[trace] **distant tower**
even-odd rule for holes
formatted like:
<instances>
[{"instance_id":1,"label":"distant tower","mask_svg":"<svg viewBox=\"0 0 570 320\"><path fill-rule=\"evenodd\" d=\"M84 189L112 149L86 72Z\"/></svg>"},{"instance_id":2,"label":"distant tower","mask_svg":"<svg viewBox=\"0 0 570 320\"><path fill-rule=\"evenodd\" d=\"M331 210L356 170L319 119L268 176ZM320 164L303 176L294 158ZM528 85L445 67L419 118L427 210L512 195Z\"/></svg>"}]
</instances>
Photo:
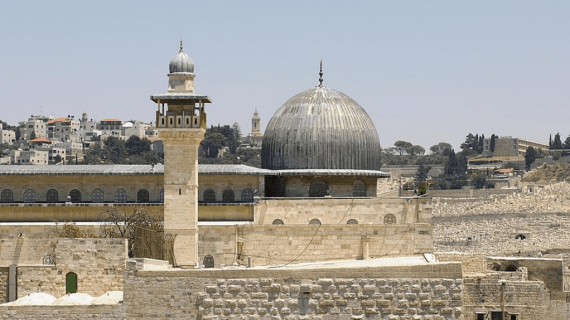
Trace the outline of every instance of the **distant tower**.
<instances>
[{"instance_id":1,"label":"distant tower","mask_svg":"<svg viewBox=\"0 0 570 320\"><path fill-rule=\"evenodd\" d=\"M212 102L208 96L194 93L194 64L190 58L183 50L181 40L179 53L172 58L169 65L169 78L168 93L156 95L149 97L159 106L156 115L156 127L164 147L164 229L165 233L175 234L174 251L177 267L192 268L198 261L198 150L200 143L203 139L207 126L204 105Z\"/></svg>"},{"instance_id":2,"label":"distant tower","mask_svg":"<svg viewBox=\"0 0 570 320\"><path fill-rule=\"evenodd\" d=\"M88 114L84 111L82 114L82 123L86 123L88 120Z\"/></svg>"},{"instance_id":3,"label":"distant tower","mask_svg":"<svg viewBox=\"0 0 570 320\"><path fill-rule=\"evenodd\" d=\"M253 116L252 119L252 124L251 135L252 145L256 147L261 147L261 146L263 139L263 135L261 132L261 124L257 109L256 108Z\"/></svg>"}]
</instances>

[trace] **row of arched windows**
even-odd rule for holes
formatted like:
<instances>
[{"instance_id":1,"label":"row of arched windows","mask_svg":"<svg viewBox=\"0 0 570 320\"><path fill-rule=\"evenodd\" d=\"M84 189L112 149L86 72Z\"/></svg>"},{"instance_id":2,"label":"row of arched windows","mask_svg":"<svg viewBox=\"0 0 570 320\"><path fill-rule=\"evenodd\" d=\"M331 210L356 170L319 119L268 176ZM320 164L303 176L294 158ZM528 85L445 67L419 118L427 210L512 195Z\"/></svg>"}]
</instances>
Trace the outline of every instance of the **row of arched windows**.
<instances>
[{"instance_id":1,"label":"row of arched windows","mask_svg":"<svg viewBox=\"0 0 570 320\"><path fill-rule=\"evenodd\" d=\"M222 192L222 197L221 202L225 203L229 203L236 202L235 194L233 190L228 188ZM217 201L216 194L215 190L208 188L203 193L203 202L208 203L213 203ZM244 189L241 193L240 198L240 202L253 202L253 191L250 189Z\"/></svg>"},{"instance_id":2,"label":"row of arched windows","mask_svg":"<svg viewBox=\"0 0 570 320\"><path fill-rule=\"evenodd\" d=\"M114 193L114 203L126 203L128 199L127 192L123 189L117 189ZM0 195L0 202L8 203L9 202L14 202L14 195L11 189L3 189ZM28 203L33 203L37 201L36 192L32 189L26 189L23 194L23 202ZM137 193L136 202L141 203L146 203L150 202L149 190L141 189ZM104 192L100 189L95 189L91 194L91 202L96 203L104 203ZM46 202L53 203L59 202L59 192L55 189L51 189L46 192ZM74 203L82 202L82 196L81 191L77 189L74 189L69 192L70 201ZM160 190L159 202L164 202L164 190Z\"/></svg>"},{"instance_id":3,"label":"row of arched windows","mask_svg":"<svg viewBox=\"0 0 570 320\"><path fill-rule=\"evenodd\" d=\"M391 214L386 214L384 217L384 223L387 224L396 224L396 219L395 215ZM273 220L272 225L284 225L284 221L281 219L277 219ZM310 220L309 225L320 225L321 221L318 219L314 219ZM349 219L347 222L348 225L358 225L358 221L355 219Z\"/></svg>"}]
</instances>

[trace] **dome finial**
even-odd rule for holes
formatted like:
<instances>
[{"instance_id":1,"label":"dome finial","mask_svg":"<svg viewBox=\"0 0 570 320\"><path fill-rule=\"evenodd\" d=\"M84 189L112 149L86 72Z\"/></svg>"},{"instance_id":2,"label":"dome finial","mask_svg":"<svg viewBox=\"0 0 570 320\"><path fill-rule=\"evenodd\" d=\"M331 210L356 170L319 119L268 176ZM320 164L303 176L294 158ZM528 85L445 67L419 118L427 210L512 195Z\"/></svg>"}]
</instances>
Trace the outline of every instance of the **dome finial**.
<instances>
[{"instance_id":1,"label":"dome finial","mask_svg":"<svg viewBox=\"0 0 570 320\"><path fill-rule=\"evenodd\" d=\"M180 51L178 52L183 52L183 43L181 38L180 43Z\"/></svg>"},{"instance_id":2,"label":"dome finial","mask_svg":"<svg viewBox=\"0 0 570 320\"><path fill-rule=\"evenodd\" d=\"M322 87L323 77L322 79L323 73L322 65L322 61L321 59L320 63L319 82L320 82L319 87Z\"/></svg>"}]
</instances>

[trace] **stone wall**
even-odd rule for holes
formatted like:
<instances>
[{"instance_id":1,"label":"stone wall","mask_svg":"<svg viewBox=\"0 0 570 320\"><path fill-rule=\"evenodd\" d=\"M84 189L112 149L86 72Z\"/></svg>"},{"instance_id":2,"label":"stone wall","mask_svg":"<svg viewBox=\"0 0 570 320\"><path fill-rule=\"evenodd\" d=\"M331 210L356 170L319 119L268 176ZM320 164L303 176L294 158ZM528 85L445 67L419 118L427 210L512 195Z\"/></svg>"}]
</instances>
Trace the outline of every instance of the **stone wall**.
<instances>
[{"instance_id":1,"label":"stone wall","mask_svg":"<svg viewBox=\"0 0 570 320\"><path fill-rule=\"evenodd\" d=\"M295 224L307 225L312 219L319 219L322 224L346 224L349 219L356 219L359 225L372 224L385 224L384 218L388 214L394 215L398 224L423 223L431 223L431 199L421 198L367 198L363 199L355 198L309 198L278 199L273 198L269 199L261 199L256 209L256 224L270 224L275 220L280 218L286 225Z\"/></svg>"},{"instance_id":2,"label":"stone wall","mask_svg":"<svg viewBox=\"0 0 570 320\"><path fill-rule=\"evenodd\" d=\"M127 256L127 248L125 239L54 239L53 254L55 261L55 265L45 265L38 263L32 265L28 264L17 264L17 297L21 297L31 293L40 292L48 293L56 297L60 297L66 294L66 273L73 272L77 274L77 281L78 292L86 293L94 296L98 296L108 291L122 290L122 282ZM7 288L7 276L8 268L4 267L0 275L0 288ZM4 295L4 300L0 300L0 302L6 302L7 295Z\"/></svg>"},{"instance_id":3,"label":"stone wall","mask_svg":"<svg viewBox=\"0 0 570 320\"><path fill-rule=\"evenodd\" d=\"M437 260L443 262L454 261L462 263L462 270L463 274L476 273L485 273L487 270L487 259L485 255L479 254L473 254L457 252L438 252L433 254L439 259Z\"/></svg>"},{"instance_id":4,"label":"stone wall","mask_svg":"<svg viewBox=\"0 0 570 320\"><path fill-rule=\"evenodd\" d=\"M8 282L9 268L7 267L0 267L0 303L7 302L8 300L9 289Z\"/></svg>"},{"instance_id":5,"label":"stone wall","mask_svg":"<svg viewBox=\"0 0 570 320\"><path fill-rule=\"evenodd\" d=\"M124 307L121 303L117 305L97 305L75 306L4 306L0 305L0 319L9 319L32 320L43 319L41 320L60 319L74 320L95 319L125 319L124 314Z\"/></svg>"},{"instance_id":6,"label":"stone wall","mask_svg":"<svg viewBox=\"0 0 570 320\"><path fill-rule=\"evenodd\" d=\"M515 272L497 272L484 275L464 275L463 280L463 308L465 320L476 320L476 313L483 313L487 315L485 319L490 319L491 312L504 312L505 315L518 314L517 319L532 319L536 320L551 319L560 319L548 317L550 311L547 311L549 305L548 298L548 290L546 290L543 283L539 281L525 281L521 278L517 280L515 277L522 274Z\"/></svg>"},{"instance_id":7,"label":"stone wall","mask_svg":"<svg viewBox=\"0 0 570 320\"><path fill-rule=\"evenodd\" d=\"M369 267L334 267L319 269L265 269L140 271L141 267L134 261L129 261L125 282L125 310L127 318L165 318L222 319L229 316L246 319L401 319L460 319L462 314L462 291L461 266L457 263L437 263L428 265Z\"/></svg>"},{"instance_id":8,"label":"stone wall","mask_svg":"<svg viewBox=\"0 0 570 320\"><path fill-rule=\"evenodd\" d=\"M251 256L253 265L261 265L339 260L350 260L363 259L366 251L370 258L376 258L386 256L408 256L432 251L432 235L431 224L363 225L345 225L283 225L257 226L253 225L231 226L200 226L199 251L199 256L202 262L206 255L211 255L214 259L216 267L223 265L230 265L234 263L247 264L247 258Z\"/></svg>"}]
</instances>

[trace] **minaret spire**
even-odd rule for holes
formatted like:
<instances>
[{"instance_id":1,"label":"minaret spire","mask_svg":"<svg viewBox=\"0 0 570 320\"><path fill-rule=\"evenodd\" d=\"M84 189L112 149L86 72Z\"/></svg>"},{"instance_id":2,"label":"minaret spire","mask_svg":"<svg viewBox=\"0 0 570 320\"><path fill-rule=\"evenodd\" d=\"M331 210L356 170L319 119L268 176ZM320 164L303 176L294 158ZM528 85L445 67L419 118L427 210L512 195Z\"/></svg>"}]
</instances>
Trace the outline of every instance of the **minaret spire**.
<instances>
[{"instance_id":1,"label":"minaret spire","mask_svg":"<svg viewBox=\"0 0 570 320\"><path fill-rule=\"evenodd\" d=\"M323 74L322 63L322 59L320 62L320 69L319 76L320 76L319 81L320 85L319 83L319 87L322 87L323 77L322 79Z\"/></svg>"}]
</instances>

